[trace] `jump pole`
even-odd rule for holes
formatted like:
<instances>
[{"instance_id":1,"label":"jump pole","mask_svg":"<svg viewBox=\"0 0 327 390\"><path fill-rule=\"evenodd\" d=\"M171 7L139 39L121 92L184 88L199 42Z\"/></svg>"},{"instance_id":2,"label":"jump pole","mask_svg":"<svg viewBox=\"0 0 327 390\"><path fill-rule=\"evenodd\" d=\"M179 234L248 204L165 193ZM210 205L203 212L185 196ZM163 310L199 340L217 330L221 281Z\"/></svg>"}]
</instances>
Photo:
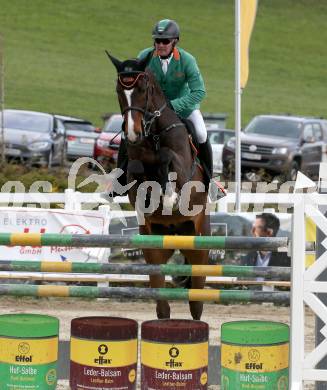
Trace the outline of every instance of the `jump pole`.
<instances>
[{"instance_id":1,"label":"jump pole","mask_svg":"<svg viewBox=\"0 0 327 390\"><path fill-rule=\"evenodd\" d=\"M271 267L249 266L223 265L190 265L168 264L155 265L149 264L131 264L109 263L88 263L68 261L63 262L55 261L27 261L14 260L10 261L0 262L0 271L25 272L87 273L112 274L154 275L192 276L217 276L240 277L263 277L267 279L278 278L281 280L290 280L290 267Z\"/></svg>"},{"instance_id":2,"label":"jump pole","mask_svg":"<svg viewBox=\"0 0 327 390\"><path fill-rule=\"evenodd\" d=\"M59 297L98 298L113 298L136 299L171 300L196 301L210 301L218 303L226 303L237 302L241 303L252 302L258 302L289 303L290 296L290 292L278 292L245 290L226 290L204 289L165 288L156 289L152 288L118 287L102 287L80 286L60 286L50 285L42 286L28 285L0 284L0 295L11 296Z\"/></svg>"},{"instance_id":3,"label":"jump pole","mask_svg":"<svg viewBox=\"0 0 327 390\"><path fill-rule=\"evenodd\" d=\"M104 248L108 247L131 248L181 249L197 249L201 250L210 249L233 249L278 251L282 248L287 248L289 241L287 237L246 237L206 236L176 236L154 235L134 235L130 236L112 235L80 234L60 234L18 233L0 233L0 245L15 246L51 246L74 247L97 247Z\"/></svg>"},{"instance_id":4,"label":"jump pole","mask_svg":"<svg viewBox=\"0 0 327 390\"><path fill-rule=\"evenodd\" d=\"M130 279L128 274L122 275L127 277L120 279L114 278L114 274L104 274L70 273L57 273L53 272L49 273L39 272L12 272L10 271L6 272L0 271L0 284L2 279L24 280L33 281L40 280L45 281L68 282L94 282L99 283L108 282L112 283L139 282L149 283L149 279ZM268 286L291 287L291 281L269 280L235 280L217 279L213 280L207 279L206 284L215 285L253 285ZM165 282L174 284L171 279ZM208 278L214 278L213 276Z\"/></svg>"}]
</instances>

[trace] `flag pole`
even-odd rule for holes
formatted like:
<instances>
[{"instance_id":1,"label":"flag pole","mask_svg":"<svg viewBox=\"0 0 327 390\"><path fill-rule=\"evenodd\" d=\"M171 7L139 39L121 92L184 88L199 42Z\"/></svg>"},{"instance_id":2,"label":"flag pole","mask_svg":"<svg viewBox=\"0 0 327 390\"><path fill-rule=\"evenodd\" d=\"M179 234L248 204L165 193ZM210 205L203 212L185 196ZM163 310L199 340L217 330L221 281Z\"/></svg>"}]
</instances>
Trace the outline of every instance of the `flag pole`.
<instances>
[{"instance_id":1,"label":"flag pole","mask_svg":"<svg viewBox=\"0 0 327 390\"><path fill-rule=\"evenodd\" d=\"M2 33L0 31L0 165L3 169L5 165L5 149L4 128L4 77L5 79L4 72L4 37Z\"/></svg>"},{"instance_id":2,"label":"flag pole","mask_svg":"<svg viewBox=\"0 0 327 390\"><path fill-rule=\"evenodd\" d=\"M240 35L241 26L240 7L240 0L235 0L235 133L236 137L235 146L235 192L236 196L235 211L240 213L241 209L240 201L241 183L241 144L240 140L241 124L241 93L242 93L240 81L241 70L240 61L241 52Z\"/></svg>"}]
</instances>

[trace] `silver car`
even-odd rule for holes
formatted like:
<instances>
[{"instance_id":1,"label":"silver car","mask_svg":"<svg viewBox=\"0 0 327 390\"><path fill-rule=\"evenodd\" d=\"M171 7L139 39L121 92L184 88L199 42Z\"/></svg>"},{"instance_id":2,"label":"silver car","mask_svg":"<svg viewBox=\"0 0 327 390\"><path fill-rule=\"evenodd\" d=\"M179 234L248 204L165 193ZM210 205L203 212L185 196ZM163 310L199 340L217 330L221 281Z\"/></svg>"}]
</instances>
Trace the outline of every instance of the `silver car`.
<instances>
[{"instance_id":1,"label":"silver car","mask_svg":"<svg viewBox=\"0 0 327 390\"><path fill-rule=\"evenodd\" d=\"M54 115L57 120L63 127L65 131L66 139L66 158L72 160L81 157L93 157L94 153L94 148L96 140L99 136L98 129L89 121L79 118L72 117L68 116L58 115Z\"/></svg>"},{"instance_id":2,"label":"silver car","mask_svg":"<svg viewBox=\"0 0 327 390\"><path fill-rule=\"evenodd\" d=\"M52 114L23 110L7 109L2 112L3 123L4 149L6 158L18 160L22 162L26 161L31 163L35 163L50 167L55 163L59 164L63 162L64 150L64 130L60 127Z\"/></svg>"}]
</instances>

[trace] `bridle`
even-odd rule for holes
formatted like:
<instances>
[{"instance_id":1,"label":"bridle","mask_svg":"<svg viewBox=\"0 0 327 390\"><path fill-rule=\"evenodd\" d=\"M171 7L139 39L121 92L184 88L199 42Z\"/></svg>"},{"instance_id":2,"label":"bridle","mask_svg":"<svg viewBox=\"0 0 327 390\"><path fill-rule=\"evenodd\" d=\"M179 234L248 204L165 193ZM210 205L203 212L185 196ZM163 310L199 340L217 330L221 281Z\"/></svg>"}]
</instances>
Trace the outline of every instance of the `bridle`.
<instances>
[{"instance_id":1,"label":"bridle","mask_svg":"<svg viewBox=\"0 0 327 390\"><path fill-rule=\"evenodd\" d=\"M141 77L144 77L146 81L146 96L145 109L141 107L135 106L129 106L125 107L122 111L122 115L129 111L137 111L142 113L142 135L147 138L151 133L151 128L155 120L160 116L167 106L167 103L165 103L158 109L152 112L148 109L149 103L149 78L146 72L138 71L132 71L130 72L122 72L118 74L118 82L124 89L129 90L133 89L137 82Z\"/></svg>"},{"instance_id":2,"label":"bridle","mask_svg":"<svg viewBox=\"0 0 327 390\"><path fill-rule=\"evenodd\" d=\"M147 73L143 71L130 71L128 72L122 72L118 73L118 82L123 89L129 90L133 89L137 82L141 77L144 77L146 81L146 96L145 109L141 107L137 106L129 106L125 107L122 111L122 116L129 111L137 111L143 114L142 121L142 135L146 138L152 136L154 144L155 149L157 152L160 148L160 140L161 136L169 131L174 129L180 126L185 126L182 122L173 123L168 126L162 130L160 134L154 133L151 130L151 128L156 119L160 117L163 111L168 107L166 102L158 109L151 112L148 107L149 105L149 77ZM196 164L196 159L194 158L192 163L190 176L188 181L190 181L195 173ZM130 142L126 138L127 143Z\"/></svg>"}]
</instances>

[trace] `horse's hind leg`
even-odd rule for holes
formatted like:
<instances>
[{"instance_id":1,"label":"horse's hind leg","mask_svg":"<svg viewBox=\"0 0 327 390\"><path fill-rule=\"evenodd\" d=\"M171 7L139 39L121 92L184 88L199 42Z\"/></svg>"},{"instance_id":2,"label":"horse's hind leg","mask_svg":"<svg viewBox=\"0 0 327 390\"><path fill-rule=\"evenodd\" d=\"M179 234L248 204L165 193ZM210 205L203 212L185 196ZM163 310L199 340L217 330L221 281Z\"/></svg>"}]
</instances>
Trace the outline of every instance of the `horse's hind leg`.
<instances>
[{"instance_id":1,"label":"horse's hind leg","mask_svg":"<svg viewBox=\"0 0 327 390\"><path fill-rule=\"evenodd\" d=\"M165 264L169 258L170 258L174 251L172 250L150 249L143 249L144 257L148 264ZM158 319L170 318L170 307L168 301L164 300L159 300L158 299L156 309ZM153 288L163 288L165 285L165 276L157 275L150 275L150 286Z\"/></svg>"},{"instance_id":2,"label":"horse's hind leg","mask_svg":"<svg viewBox=\"0 0 327 390\"><path fill-rule=\"evenodd\" d=\"M189 304L191 314L193 319L196 320L200 320L202 315L203 309L203 301L190 301ZM195 289L203 289L205 284L205 277L192 277L191 280L191 284L190 288Z\"/></svg>"}]
</instances>

